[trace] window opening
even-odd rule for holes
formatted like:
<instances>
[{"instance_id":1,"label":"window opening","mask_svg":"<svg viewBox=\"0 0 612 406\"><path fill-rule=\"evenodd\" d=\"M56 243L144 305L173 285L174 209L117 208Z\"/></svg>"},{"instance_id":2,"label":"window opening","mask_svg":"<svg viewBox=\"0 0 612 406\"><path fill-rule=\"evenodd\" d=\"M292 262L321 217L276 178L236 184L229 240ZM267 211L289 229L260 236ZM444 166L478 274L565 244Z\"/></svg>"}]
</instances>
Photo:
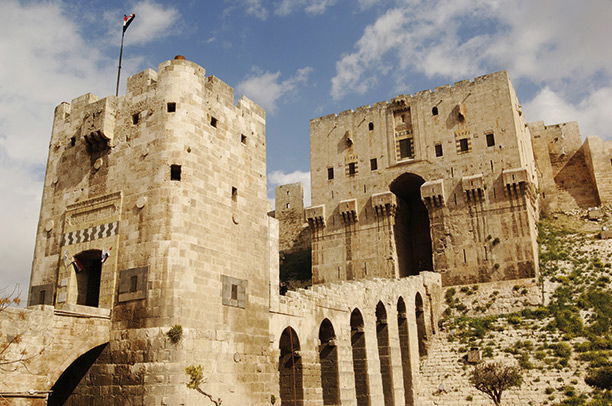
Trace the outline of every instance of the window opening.
<instances>
[{"instance_id":1,"label":"window opening","mask_svg":"<svg viewBox=\"0 0 612 406\"><path fill-rule=\"evenodd\" d=\"M413 145L413 139L411 138L400 139L399 142L400 157L401 159L406 158L413 158L414 156Z\"/></svg>"},{"instance_id":2,"label":"window opening","mask_svg":"<svg viewBox=\"0 0 612 406\"><path fill-rule=\"evenodd\" d=\"M290 203L286 203L286 207L288 210L291 206L290 205Z\"/></svg>"},{"instance_id":3,"label":"window opening","mask_svg":"<svg viewBox=\"0 0 612 406\"><path fill-rule=\"evenodd\" d=\"M443 156L443 149L442 144L436 144L435 147L435 153L436 157L440 157Z\"/></svg>"},{"instance_id":4,"label":"window opening","mask_svg":"<svg viewBox=\"0 0 612 406\"><path fill-rule=\"evenodd\" d=\"M494 133L488 133L487 135L486 133L486 138L487 146L490 147L495 145Z\"/></svg>"},{"instance_id":5,"label":"window opening","mask_svg":"<svg viewBox=\"0 0 612 406\"><path fill-rule=\"evenodd\" d=\"M355 175L356 173L356 163L353 162L348 164L348 171L349 175Z\"/></svg>"},{"instance_id":6,"label":"window opening","mask_svg":"<svg viewBox=\"0 0 612 406\"><path fill-rule=\"evenodd\" d=\"M74 136L70 138L70 145L74 147L76 144L76 137Z\"/></svg>"},{"instance_id":7,"label":"window opening","mask_svg":"<svg viewBox=\"0 0 612 406\"><path fill-rule=\"evenodd\" d=\"M334 169L332 168L327 168L327 172L328 180L330 180L334 179Z\"/></svg>"},{"instance_id":8,"label":"window opening","mask_svg":"<svg viewBox=\"0 0 612 406\"><path fill-rule=\"evenodd\" d=\"M247 139L246 135L242 134L241 135L241 143L246 145L247 141Z\"/></svg>"},{"instance_id":9,"label":"window opening","mask_svg":"<svg viewBox=\"0 0 612 406\"><path fill-rule=\"evenodd\" d=\"M137 125L139 122L139 113L137 113L132 115L132 121L133 125Z\"/></svg>"},{"instance_id":10,"label":"window opening","mask_svg":"<svg viewBox=\"0 0 612 406\"><path fill-rule=\"evenodd\" d=\"M375 158L371 159L370 162L371 170L377 170L378 168L377 163L377 159Z\"/></svg>"},{"instance_id":11,"label":"window opening","mask_svg":"<svg viewBox=\"0 0 612 406\"><path fill-rule=\"evenodd\" d=\"M459 144L459 151L462 152L467 152L469 149L468 139L467 138L463 138L458 140Z\"/></svg>"},{"instance_id":12,"label":"window opening","mask_svg":"<svg viewBox=\"0 0 612 406\"><path fill-rule=\"evenodd\" d=\"M232 199L234 202L237 201L237 189L236 187L232 187L232 193L231 191L232 196Z\"/></svg>"},{"instance_id":13,"label":"window opening","mask_svg":"<svg viewBox=\"0 0 612 406\"><path fill-rule=\"evenodd\" d=\"M171 113L176 112L176 103L174 102L170 102L168 103L167 104L167 112Z\"/></svg>"},{"instance_id":14,"label":"window opening","mask_svg":"<svg viewBox=\"0 0 612 406\"><path fill-rule=\"evenodd\" d=\"M181 166L182 165L172 164L170 168L170 179L173 181L180 181L181 179Z\"/></svg>"},{"instance_id":15,"label":"window opening","mask_svg":"<svg viewBox=\"0 0 612 406\"><path fill-rule=\"evenodd\" d=\"M132 275L130 278L130 288L129 292L136 292L137 290L138 280L138 276L136 275Z\"/></svg>"},{"instance_id":16,"label":"window opening","mask_svg":"<svg viewBox=\"0 0 612 406\"><path fill-rule=\"evenodd\" d=\"M39 304L45 304L46 294L46 290L41 290L39 293Z\"/></svg>"},{"instance_id":17,"label":"window opening","mask_svg":"<svg viewBox=\"0 0 612 406\"><path fill-rule=\"evenodd\" d=\"M232 284L231 287L231 299L233 300L237 300L238 298L238 285L234 284Z\"/></svg>"},{"instance_id":18,"label":"window opening","mask_svg":"<svg viewBox=\"0 0 612 406\"><path fill-rule=\"evenodd\" d=\"M211 126L216 128L217 126L218 120L214 117L211 116L210 124Z\"/></svg>"},{"instance_id":19,"label":"window opening","mask_svg":"<svg viewBox=\"0 0 612 406\"><path fill-rule=\"evenodd\" d=\"M437 116L439 114L438 109L437 105L436 107L435 105L432 109L432 114L433 116Z\"/></svg>"},{"instance_id":20,"label":"window opening","mask_svg":"<svg viewBox=\"0 0 612 406\"><path fill-rule=\"evenodd\" d=\"M368 125L368 127L369 131L373 131L374 130L374 126L373 122L370 122Z\"/></svg>"}]
</instances>

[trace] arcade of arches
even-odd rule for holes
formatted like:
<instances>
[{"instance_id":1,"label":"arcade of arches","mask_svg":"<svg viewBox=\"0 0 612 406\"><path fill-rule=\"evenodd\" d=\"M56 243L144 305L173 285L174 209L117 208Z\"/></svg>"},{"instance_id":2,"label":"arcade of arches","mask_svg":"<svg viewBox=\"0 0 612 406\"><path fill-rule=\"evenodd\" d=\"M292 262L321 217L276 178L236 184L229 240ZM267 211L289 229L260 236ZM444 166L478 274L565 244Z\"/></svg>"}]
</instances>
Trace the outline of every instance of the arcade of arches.
<instances>
[{"instance_id":1,"label":"arcade of arches","mask_svg":"<svg viewBox=\"0 0 612 406\"><path fill-rule=\"evenodd\" d=\"M397 310L397 318L389 319L385 305L381 300L373 309L353 308L346 326L334 325L329 318L324 318L318 326L318 342L315 348L305 348L305 342L291 326L285 327L280 337L278 364L280 401L282 406L301 406L307 403L305 396L309 390L314 372L307 371L319 370L320 383L315 381L315 387L321 387L323 405L338 405L348 401L360 406L367 406L380 403L386 405L414 405L414 392L412 387L415 358L426 355L427 330L422 295L417 292L414 297L413 315L408 314L405 299L399 295L392 308ZM403 397L397 396L396 386L403 386ZM347 337L337 336L337 331L349 331ZM374 393L380 394L380 398L374 397ZM395 378L401 385L394 383ZM411 356L411 345L414 349Z\"/></svg>"}]
</instances>

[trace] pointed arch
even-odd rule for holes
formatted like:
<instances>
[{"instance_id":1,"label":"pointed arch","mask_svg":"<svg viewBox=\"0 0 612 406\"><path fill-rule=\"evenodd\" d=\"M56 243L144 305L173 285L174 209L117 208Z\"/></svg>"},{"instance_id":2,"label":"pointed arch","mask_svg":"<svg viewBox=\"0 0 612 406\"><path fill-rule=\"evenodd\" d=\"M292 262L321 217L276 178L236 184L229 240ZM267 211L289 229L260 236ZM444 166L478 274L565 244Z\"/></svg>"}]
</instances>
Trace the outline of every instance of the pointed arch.
<instances>
[{"instance_id":1,"label":"pointed arch","mask_svg":"<svg viewBox=\"0 0 612 406\"><path fill-rule=\"evenodd\" d=\"M410 354L410 347L408 323L406 309L406 305L404 299L400 296L397 303L397 315L398 329L402 367L404 392L405 405L412 406L414 397L413 393L412 376L412 370Z\"/></svg>"},{"instance_id":2,"label":"pointed arch","mask_svg":"<svg viewBox=\"0 0 612 406\"><path fill-rule=\"evenodd\" d=\"M304 395L303 384L303 372L302 361L300 353L300 344L298 336L293 328L287 327L282 333L279 342L280 355L279 358L279 386L280 390L281 406L303 406Z\"/></svg>"},{"instance_id":3,"label":"pointed arch","mask_svg":"<svg viewBox=\"0 0 612 406\"><path fill-rule=\"evenodd\" d=\"M350 320L351 332L351 342L353 361L353 369L354 375L357 406L370 406L370 395L368 377L368 367L365 336L364 331L364 322L363 317L359 309L355 308L351 314Z\"/></svg>"},{"instance_id":4,"label":"pointed arch","mask_svg":"<svg viewBox=\"0 0 612 406\"><path fill-rule=\"evenodd\" d=\"M338 365L338 357L336 335L332 324L329 319L325 318L321 323L319 330L319 338L320 342L319 355L321 371L321 381L323 393L323 405L340 405L340 399Z\"/></svg>"},{"instance_id":5,"label":"pointed arch","mask_svg":"<svg viewBox=\"0 0 612 406\"><path fill-rule=\"evenodd\" d=\"M420 357L427 355L426 342L426 336L425 315L423 301L421 294L417 291L415 298L415 310L417 330L419 353Z\"/></svg>"},{"instance_id":6,"label":"pointed arch","mask_svg":"<svg viewBox=\"0 0 612 406\"><path fill-rule=\"evenodd\" d=\"M387 313L384 305L380 300L376 307L376 330L380 368L385 406L393 406L394 402L393 379L390 354L389 337L387 317Z\"/></svg>"}]
</instances>

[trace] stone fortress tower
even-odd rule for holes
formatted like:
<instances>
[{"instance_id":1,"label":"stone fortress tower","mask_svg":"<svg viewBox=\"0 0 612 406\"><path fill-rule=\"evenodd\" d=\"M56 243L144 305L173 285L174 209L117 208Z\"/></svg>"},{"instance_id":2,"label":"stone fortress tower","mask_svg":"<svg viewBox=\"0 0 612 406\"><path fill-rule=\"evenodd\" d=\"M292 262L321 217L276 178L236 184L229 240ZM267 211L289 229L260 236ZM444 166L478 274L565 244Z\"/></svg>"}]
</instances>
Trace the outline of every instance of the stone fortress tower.
<instances>
[{"instance_id":1,"label":"stone fortress tower","mask_svg":"<svg viewBox=\"0 0 612 406\"><path fill-rule=\"evenodd\" d=\"M162 392L170 404L180 404L172 395L188 391L183 383L185 362L194 359L207 366L206 375L215 377L216 392L231 394L224 397L227 405L247 396L255 403L268 400L272 389L262 375L269 374L268 359L261 350L269 346L269 274L270 252L268 245L269 219L266 215L265 111L246 97L234 104L233 89L214 76L206 77L203 67L179 57L159 65L157 72L149 69L129 78L126 95L99 100L91 93L56 107L31 280L29 305L50 304L67 311L112 315L111 341L73 396L72 404L138 404L160 404ZM183 351L171 351L160 328L167 332L174 325L182 326L185 338Z\"/></svg>"},{"instance_id":2,"label":"stone fortress tower","mask_svg":"<svg viewBox=\"0 0 612 406\"><path fill-rule=\"evenodd\" d=\"M232 88L194 63L179 57L129 77L125 96L100 99L89 93L56 108L48 159L27 308L0 314L0 346L15 331L28 330L27 347L42 350L29 365L2 376L0 394L23 405L143 405L200 405L210 400L186 386L185 366L203 365L205 392L229 405L418 405L419 360L427 355L429 338L436 333L443 285L530 278L537 274L536 224L539 212L612 202L612 144L589 136L583 144L575 122L552 126L524 122L518 101L505 71L311 121L312 207L303 208L301 185L279 186L275 218L266 213L265 111L244 96L235 104ZM312 248L313 286L279 295L279 241L282 252L294 255Z\"/></svg>"}]
</instances>

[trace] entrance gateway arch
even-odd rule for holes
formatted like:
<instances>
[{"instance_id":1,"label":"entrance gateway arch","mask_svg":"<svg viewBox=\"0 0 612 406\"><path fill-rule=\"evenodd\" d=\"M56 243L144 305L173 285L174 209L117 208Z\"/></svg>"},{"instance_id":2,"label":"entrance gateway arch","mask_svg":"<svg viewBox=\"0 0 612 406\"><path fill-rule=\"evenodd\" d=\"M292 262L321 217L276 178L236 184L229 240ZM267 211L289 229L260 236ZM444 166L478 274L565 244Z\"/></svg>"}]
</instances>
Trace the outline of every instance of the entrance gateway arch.
<instances>
[{"instance_id":1,"label":"entrance gateway arch","mask_svg":"<svg viewBox=\"0 0 612 406\"><path fill-rule=\"evenodd\" d=\"M426 181L421 177L412 173L405 173L398 176L390 185L390 191L396 196L397 208L393 230L395 246L398 263L399 277L414 275L418 275L421 271L433 271L432 244L428 211L421 198L420 186Z\"/></svg>"}]
</instances>

